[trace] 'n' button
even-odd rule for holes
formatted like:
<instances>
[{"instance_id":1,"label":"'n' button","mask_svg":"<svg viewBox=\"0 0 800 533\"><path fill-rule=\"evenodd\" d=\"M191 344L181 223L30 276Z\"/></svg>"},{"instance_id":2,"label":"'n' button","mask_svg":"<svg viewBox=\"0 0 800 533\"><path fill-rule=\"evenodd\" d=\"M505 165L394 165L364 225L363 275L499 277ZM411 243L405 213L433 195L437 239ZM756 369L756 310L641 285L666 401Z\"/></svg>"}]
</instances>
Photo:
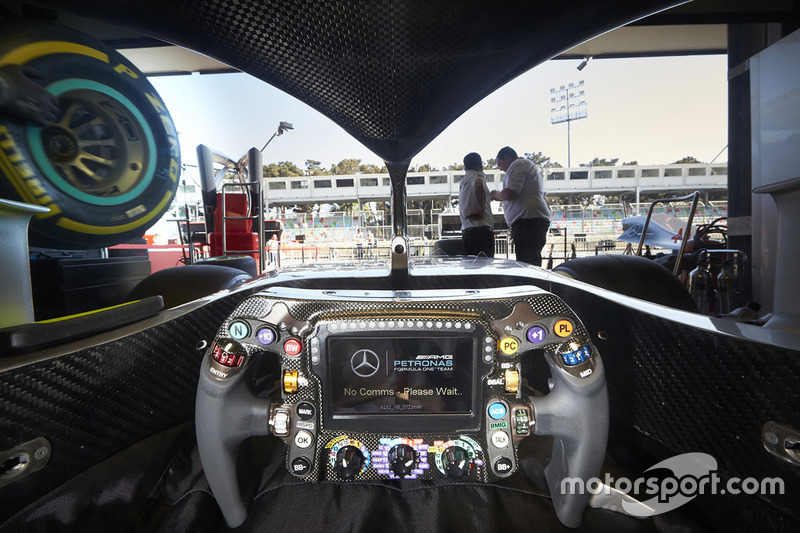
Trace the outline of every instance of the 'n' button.
<instances>
[{"instance_id":1,"label":"'n' button","mask_svg":"<svg viewBox=\"0 0 800 533\"><path fill-rule=\"evenodd\" d=\"M250 332L250 328L248 323L244 321L240 320L236 320L229 325L229 329L230 335L233 339L239 340L243 339L249 336Z\"/></svg>"}]
</instances>

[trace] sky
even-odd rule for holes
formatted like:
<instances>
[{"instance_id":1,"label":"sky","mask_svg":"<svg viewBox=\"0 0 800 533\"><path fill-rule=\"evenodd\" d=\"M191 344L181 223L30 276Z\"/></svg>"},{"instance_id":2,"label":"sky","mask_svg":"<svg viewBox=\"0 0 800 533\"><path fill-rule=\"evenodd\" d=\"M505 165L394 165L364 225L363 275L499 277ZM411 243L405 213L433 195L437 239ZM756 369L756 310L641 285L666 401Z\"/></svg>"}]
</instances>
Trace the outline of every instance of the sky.
<instances>
[{"instance_id":1,"label":"sky","mask_svg":"<svg viewBox=\"0 0 800 533\"><path fill-rule=\"evenodd\" d=\"M550 89L584 80L588 117L571 123L570 146L572 167L599 158L619 158L620 163L634 160L647 165L669 164L690 155L703 162L727 162L727 61L724 55L675 57L623 59L592 59L582 72L577 70L578 60L553 60L538 66L505 85L468 110L411 160L414 166L426 163L440 169L462 161L464 155L475 150L486 160L494 157L501 146L510 145L519 153L540 152L566 167L567 163L567 124L551 124ZM200 142L237 160L251 147L262 148L283 120L292 123L295 129L275 138L263 152L263 163L291 161L304 170L307 158L320 161L324 169L346 158L360 159L364 163L383 165L383 161L321 113L259 80L244 74L185 75L149 79L166 103L179 133L183 163L196 165L195 149Z\"/></svg>"}]
</instances>

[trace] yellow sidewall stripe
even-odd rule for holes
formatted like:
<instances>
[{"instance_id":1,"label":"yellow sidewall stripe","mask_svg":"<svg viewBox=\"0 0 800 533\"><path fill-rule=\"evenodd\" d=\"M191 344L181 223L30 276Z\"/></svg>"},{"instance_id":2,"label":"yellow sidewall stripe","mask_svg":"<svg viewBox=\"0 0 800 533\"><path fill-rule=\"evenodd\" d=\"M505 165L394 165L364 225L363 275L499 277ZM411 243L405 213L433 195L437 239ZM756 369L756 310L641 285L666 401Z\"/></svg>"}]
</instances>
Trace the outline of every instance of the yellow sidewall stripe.
<instances>
[{"instance_id":1,"label":"yellow sidewall stripe","mask_svg":"<svg viewBox=\"0 0 800 533\"><path fill-rule=\"evenodd\" d=\"M116 226L94 226L78 222L62 216L56 223L56 225L72 231L84 234L99 235L110 235L125 232L141 226L148 222L152 219L168 204L172 197L172 192L168 191L159 203L144 217L134 222Z\"/></svg>"},{"instance_id":2,"label":"yellow sidewall stripe","mask_svg":"<svg viewBox=\"0 0 800 533\"><path fill-rule=\"evenodd\" d=\"M21 46L12 50L4 55L0 57L0 66L7 64L14 64L23 65L37 58L57 53L69 53L87 56L102 61L106 63L110 63L108 55L93 48L79 44L61 41L42 41Z\"/></svg>"}]
</instances>

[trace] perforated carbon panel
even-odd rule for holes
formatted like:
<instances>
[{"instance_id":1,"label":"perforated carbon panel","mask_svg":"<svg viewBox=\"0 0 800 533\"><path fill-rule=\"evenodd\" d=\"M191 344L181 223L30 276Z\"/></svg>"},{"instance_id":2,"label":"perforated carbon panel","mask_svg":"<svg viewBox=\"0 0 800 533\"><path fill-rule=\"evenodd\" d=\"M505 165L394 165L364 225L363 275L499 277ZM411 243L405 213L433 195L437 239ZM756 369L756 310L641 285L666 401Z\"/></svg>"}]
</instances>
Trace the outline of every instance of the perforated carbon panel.
<instances>
[{"instance_id":1,"label":"perforated carbon panel","mask_svg":"<svg viewBox=\"0 0 800 533\"><path fill-rule=\"evenodd\" d=\"M197 380L203 351L196 348L199 340L211 341L219 324L244 296L232 295L162 324L104 344L87 347L57 358L34 363L0 373L0 449L4 450L37 437L46 437L52 445L52 457L44 469L0 489L0 522L82 471L155 433L193 419Z\"/></svg>"},{"instance_id":2,"label":"perforated carbon panel","mask_svg":"<svg viewBox=\"0 0 800 533\"><path fill-rule=\"evenodd\" d=\"M774 531L797 531L800 521L796 503L800 488L800 470L768 453L761 442L761 428L766 421L773 421L800 429L800 352L724 336L650 315L583 293L579 298L563 295L581 317L603 355L611 405L612 427L609 443L610 449L645 449L649 455L631 468L640 473L659 461L682 453L703 452L712 455L718 462L719 474L725 482L733 477L758 479L781 478L784 484L784 494L732 494L700 495L688 505L706 518L713 529L723 531L767 530ZM602 330L605 340L596 337Z\"/></svg>"}]
</instances>

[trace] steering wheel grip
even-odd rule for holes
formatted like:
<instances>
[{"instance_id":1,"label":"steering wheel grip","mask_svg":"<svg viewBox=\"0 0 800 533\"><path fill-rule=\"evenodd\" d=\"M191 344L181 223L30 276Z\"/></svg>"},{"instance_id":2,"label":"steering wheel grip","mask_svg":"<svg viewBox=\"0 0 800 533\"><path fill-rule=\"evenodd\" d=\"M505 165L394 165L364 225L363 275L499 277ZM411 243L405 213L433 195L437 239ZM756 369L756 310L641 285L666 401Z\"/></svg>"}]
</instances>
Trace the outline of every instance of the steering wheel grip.
<instances>
[{"instance_id":1,"label":"steering wheel grip","mask_svg":"<svg viewBox=\"0 0 800 533\"><path fill-rule=\"evenodd\" d=\"M244 384L245 369L223 380L213 377L210 371L212 358L207 355L202 364L196 400L196 430L199 453L210 487L219 505L228 526L232 528L237 527L245 521L248 512L238 484L236 464L240 444L248 437L270 435L269 420L270 401L255 397Z\"/></svg>"},{"instance_id":2,"label":"steering wheel grip","mask_svg":"<svg viewBox=\"0 0 800 533\"><path fill-rule=\"evenodd\" d=\"M545 357L551 369L553 383L548 396L531 398L535 413L535 433L541 435L552 435L554 440L551 458L544 471L557 517L567 527L579 527L583 511L591 495L587 489L581 494L569 494L572 484L563 482L569 479L582 479L584 488L590 478L599 476L605 455L609 426L609 409L607 389L602 361L597 353L594 358L594 368L590 375L582 378L572 374L557 362L558 355L546 353Z\"/></svg>"}]
</instances>

